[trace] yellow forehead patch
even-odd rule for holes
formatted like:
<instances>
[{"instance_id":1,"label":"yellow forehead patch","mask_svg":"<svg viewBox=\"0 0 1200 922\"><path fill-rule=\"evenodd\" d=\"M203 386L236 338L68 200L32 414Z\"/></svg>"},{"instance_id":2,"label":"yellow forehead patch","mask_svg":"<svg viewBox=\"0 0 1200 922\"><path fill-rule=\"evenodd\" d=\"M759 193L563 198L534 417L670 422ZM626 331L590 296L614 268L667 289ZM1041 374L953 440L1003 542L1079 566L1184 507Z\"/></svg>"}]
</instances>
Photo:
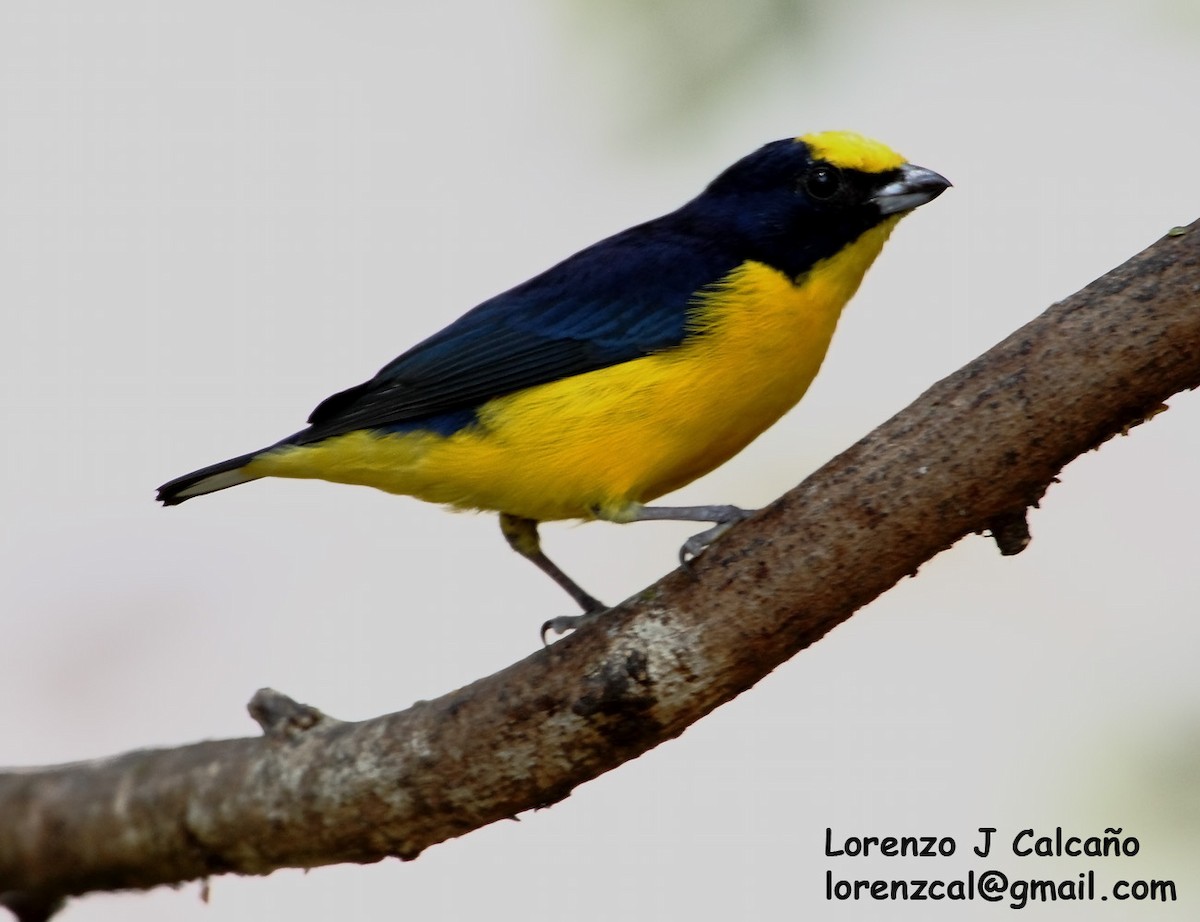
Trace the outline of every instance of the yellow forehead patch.
<instances>
[{"instance_id":1,"label":"yellow forehead patch","mask_svg":"<svg viewBox=\"0 0 1200 922\"><path fill-rule=\"evenodd\" d=\"M840 168L858 170L873 173L884 172L897 168L906 162L904 157L882 143L848 131L829 131L800 136L797 140L808 145L814 158L825 161Z\"/></svg>"}]
</instances>

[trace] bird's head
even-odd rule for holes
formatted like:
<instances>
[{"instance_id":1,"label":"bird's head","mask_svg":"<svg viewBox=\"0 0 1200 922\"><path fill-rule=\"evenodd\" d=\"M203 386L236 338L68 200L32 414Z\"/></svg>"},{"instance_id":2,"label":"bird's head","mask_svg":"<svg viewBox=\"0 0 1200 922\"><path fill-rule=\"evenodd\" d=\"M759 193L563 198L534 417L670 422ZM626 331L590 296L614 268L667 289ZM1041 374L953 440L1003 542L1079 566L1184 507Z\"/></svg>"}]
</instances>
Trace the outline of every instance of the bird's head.
<instances>
[{"instance_id":1,"label":"bird's head","mask_svg":"<svg viewBox=\"0 0 1200 922\"><path fill-rule=\"evenodd\" d=\"M728 240L731 235L745 251L746 258L758 259L793 275L801 274L818 261L834 254L872 228L893 224L903 215L940 195L951 183L934 171L911 164L889 147L851 132L830 131L769 143L726 169L686 208L697 219Z\"/></svg>"}]
</instances>

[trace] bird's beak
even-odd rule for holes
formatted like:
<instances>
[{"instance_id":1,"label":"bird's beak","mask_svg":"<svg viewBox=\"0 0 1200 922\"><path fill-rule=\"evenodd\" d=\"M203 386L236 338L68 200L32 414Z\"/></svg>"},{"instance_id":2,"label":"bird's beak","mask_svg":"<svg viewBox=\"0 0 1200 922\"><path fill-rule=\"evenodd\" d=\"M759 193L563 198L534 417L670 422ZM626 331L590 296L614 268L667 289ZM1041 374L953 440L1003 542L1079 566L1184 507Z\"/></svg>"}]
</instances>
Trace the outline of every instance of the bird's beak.
<instances>
[{"instance_id":1,"label":"bird's beak","mask_svg":"<svg viewBox=\"0 0 1200 922\"><path fill-rule=\"evenodd\" d=\"M881 215L887 215L909 211L931 201L952 185L948 180L932 170L906 163L899 167L899 178L891 181L878 189L870 200L879 208Z\"/></svg>"}]
</instances>

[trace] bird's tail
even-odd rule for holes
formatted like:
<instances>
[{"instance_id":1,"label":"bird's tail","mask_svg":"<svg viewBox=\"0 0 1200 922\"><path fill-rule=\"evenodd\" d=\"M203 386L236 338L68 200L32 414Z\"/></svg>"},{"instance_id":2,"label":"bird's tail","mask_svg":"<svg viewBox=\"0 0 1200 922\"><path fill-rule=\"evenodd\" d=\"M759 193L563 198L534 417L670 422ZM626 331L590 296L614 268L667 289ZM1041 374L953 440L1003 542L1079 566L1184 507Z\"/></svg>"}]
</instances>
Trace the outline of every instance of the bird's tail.
<instances>
[{"instance_id":1,"label":"bird's tail","mask_svg":"<svg viewBox=\"0 0 1200 922\"><path fill-rule=\"evenodd\" d=\"M214 492L260 478L246 473L242 469L262 452L254 452L208 466L170 481L158 488L157 500L167 506L176 505L196 496Z\"/></svg>"}]
</instances>

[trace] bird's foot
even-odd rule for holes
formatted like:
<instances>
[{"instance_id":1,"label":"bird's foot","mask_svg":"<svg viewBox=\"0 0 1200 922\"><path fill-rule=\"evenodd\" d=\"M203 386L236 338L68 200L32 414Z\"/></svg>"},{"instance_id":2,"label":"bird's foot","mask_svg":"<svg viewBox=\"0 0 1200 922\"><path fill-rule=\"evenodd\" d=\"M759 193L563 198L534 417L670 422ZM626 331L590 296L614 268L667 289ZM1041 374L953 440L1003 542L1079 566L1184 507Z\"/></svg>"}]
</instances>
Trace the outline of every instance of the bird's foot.
<instances>
[{"instance_id":1,"label":"bird's foot","mask_svg":"<svg viewBox=\"0 0 1200 922\"><path fill-rule=\"evenodd\" d=\"M690 537L681 547L679 553L680 565L691 574L690 563L734 525L753 515L756 510L749 510L734 506L720 507L721 520L711 527Z\"/></svg>"},{"instance_id":2,"label":"bird's foot","mask_svg":"<svg viewBox=\"0 0 1200 922\"><path fill-rule=\"evenodd\" d=\"M597 601L597 607L587 610L584 614L571 616L561 616L545 621L541 627L540 634L543 645L549 646L551 642L547 637L548 634L560 636L576 630L593 620L599 615L610 609Z\"/></svg>"}]
</instances>

